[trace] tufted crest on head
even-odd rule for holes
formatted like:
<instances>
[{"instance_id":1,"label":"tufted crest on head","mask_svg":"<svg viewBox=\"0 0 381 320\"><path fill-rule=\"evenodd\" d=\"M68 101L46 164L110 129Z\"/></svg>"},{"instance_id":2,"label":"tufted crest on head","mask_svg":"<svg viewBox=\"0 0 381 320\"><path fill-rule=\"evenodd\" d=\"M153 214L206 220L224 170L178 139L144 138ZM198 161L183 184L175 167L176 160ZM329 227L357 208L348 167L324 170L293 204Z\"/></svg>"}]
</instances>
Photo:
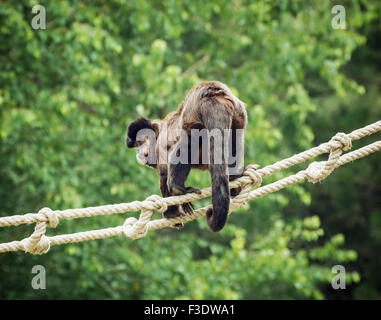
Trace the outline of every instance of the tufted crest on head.
<instances>
[{"instance_id":1,"label":"tufted crest on head","mask_svg":"<svg viewBox=\"0 0 381 320\"><path fill-rule=\"evenodd\" d=\"M136 146L136 137L139 131L143 129L150 129L154 130L151 120L148 120L144 118L139 118L133 122L129 125L127 130L126 145L129 149Z\"/></svg>"}]
</instances>

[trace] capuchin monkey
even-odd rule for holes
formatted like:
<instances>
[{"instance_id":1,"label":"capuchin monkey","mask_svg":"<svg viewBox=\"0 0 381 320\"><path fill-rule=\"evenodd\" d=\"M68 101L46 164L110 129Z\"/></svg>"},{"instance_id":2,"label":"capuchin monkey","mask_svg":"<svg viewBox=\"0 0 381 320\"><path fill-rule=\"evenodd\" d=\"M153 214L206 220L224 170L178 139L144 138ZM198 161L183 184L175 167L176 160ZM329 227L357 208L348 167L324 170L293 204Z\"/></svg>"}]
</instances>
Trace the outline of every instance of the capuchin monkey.
<instances>
[{"instance_id":1,"label":"capuchin monkey","mask_svg":"<svg viewBox=\"0 0 381 320\"><path fill-rule=\"evenodd\" d=\"M137 160L142 164L157 169L162 197L192 193L202 193L199 189L184 186L191 168L210 171L212 186L212 201L213 207L206 212L206 220L211 230L215 232L220 231L226 223L230 201L230 195L235 196L240 192L240 188L229 190L229 182L241 176L243 171L242 165L244 152L244 133L247 123L247 115L244 103L237 98L225 84L217 81L208 81L194 85L176 111L169 114L162 120L152 120L141 118L131 123L127 128L126 144L128 148L136 147ZM192 214L194 207L190 202L179 205L169 206L164 214L164 218L171 218L184 214Z\"/></svg>"}]
</instances>

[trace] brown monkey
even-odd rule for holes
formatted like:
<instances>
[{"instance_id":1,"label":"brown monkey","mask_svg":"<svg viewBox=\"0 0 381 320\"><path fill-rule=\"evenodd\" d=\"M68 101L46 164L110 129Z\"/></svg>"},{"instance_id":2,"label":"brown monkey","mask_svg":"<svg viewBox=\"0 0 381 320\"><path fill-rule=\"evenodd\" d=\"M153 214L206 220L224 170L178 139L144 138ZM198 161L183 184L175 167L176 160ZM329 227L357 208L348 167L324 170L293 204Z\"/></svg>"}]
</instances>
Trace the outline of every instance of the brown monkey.
<instances>
[{"instance_id":1,"label":"brown monkey","mask_svg":"<svg viewBox=\"0 0 381 320\"><path fill-rule=\"evenodd\" d=\"M217 81L207 81L195 85L188 93L185 99L180 105L177 111L170 113L162 120L149 120L141 118L131 123L128 127L126 141L127 148L137 147L137 158L140 163L155 168L158 172L162 195L165 197L193 192L200 193L200 190L183 186L192 167L203 170L209 169L212 182L212 200L213 208L206 213L208 226L214 231L220 231L226 223L230 200L229 181L241 176L244 147L244 132L247 122L247 116L244 103L237 98L225 84ZM179 206L175 205L168 208L164 215L167 219L181 214ZM193 208L191 203L181 204L182 212L191 213ZM207 132L207 149L205 146L203 137L193 129L203 130ZM238 166L238 170L231 174L228 170ZM240 190L232 190L232 195L238 194ZM229 147L231 154L226 151Z\"/></svg>"}]
</instances>

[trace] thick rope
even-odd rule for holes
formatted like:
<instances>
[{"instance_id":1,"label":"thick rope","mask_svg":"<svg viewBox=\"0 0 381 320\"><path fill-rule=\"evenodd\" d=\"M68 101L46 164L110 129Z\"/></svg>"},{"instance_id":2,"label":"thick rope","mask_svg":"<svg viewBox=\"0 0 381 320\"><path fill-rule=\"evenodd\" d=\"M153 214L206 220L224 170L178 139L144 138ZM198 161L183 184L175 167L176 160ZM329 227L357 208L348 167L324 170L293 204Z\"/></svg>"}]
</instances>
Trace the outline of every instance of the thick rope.
<instances>
[{"instance_id":1,"label":"thick rope","mask_svg":"<svg viewBox=\"0 0 381 320\"><path fill-rule=\"evenodd\" d=\"M167 206L189 202L211 196L211 187L201 190L201 194L188 194L164 198L157 195L153 195L142 201L76 209L58 210L54 211L48 208L43 208L37 213L31 213L0 218L0 227L36 223L35 229L31 236L20 241L16 241L0 244L0 253L21 250L34 254L42 254L47 252L51 245L57 245L112 237L122 235L135 239L143 237L150 231L173 226L179 223L184 223L198 218L205 215L210 206L196 210L190 215L183 215L175 218L151 220L154 209L160 213L166 212ZM354 131L348 134L340 133L336 134L330 141L260 169L253 165L247 167L243 175L229 184L229 188L241 187L242 191L231 202L229 213L244 205L251 200L282 189L292 184L307 180L312 183L316 183L324 179L332 173L334 169L347 163L381 150L381 140L346 154L342 155L344 151L348 151L352 146L352 141L381 131L381 120L372 124ZM47 226L55 229L60 219L69 219L123 213L128 211L142 211L138 219L131 217L127 218L122 226L63 235L49 237L45 236ZM262 177L303 162L324 153L329 153L328 161L312 162L307 169L267 185L261 187ZM250 190L254 187L260 187L254 190Z\"/></svg>"}]
</instances>

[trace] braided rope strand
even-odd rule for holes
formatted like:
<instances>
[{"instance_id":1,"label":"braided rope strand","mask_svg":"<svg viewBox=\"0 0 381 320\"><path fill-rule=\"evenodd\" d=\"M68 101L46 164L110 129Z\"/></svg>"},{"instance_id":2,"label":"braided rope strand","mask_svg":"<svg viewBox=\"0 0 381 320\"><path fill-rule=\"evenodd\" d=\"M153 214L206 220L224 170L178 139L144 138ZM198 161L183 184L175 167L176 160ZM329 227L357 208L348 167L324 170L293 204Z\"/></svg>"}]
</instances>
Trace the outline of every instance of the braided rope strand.
<instances>
[{"instance_id":1,"label":"braided rope strand","mask_svg":"<svg viewBox=\"0 0 381 320\"><path fill-rule=\"evenodd\" d=\"M135 239L142 238L151 230L155 230L194 220L204 215L211 205L197 210L191 215L183 215L175 218L151 220L154 210L161 213L165 212L168 206L197 200L211 196L211 187L201 190L201 194L192 193L164 198L154 194L143 201L138 201L93 207L52 211L50 208L43 208L37 213L31 213L0 218L0 227L37 223L31 236L20 241L14 241L0 244L0 253L5 252L22 250L34 254L42 254L47 252L51 245L57 245L112 237L122 235ZM292 184L307 180L312 183L316 183L326 178L338 167L381 150L381 140L351 152L342 155L344 151L348 151L352 146L351 142L375 133L381 130L381 120L365 127L355 130L348 134L340 133L336 134L330 141L257 170L255 165L248 166L243 176L229 183L229 188L242 187L241 193L231 200L229 213L241 207L251 200L280 190ZM60 219L70 219L123 213L129 211L142 211L138 219L131 217L127 218L122 226L48 237L45 235L47 226L55 229ZM329 153L328 161L312 162L306 169L270 184L261 187L262 177L303 162L324 153ZM254 186L258 189L251 190Z\"/></svg>"}]
</instances>

